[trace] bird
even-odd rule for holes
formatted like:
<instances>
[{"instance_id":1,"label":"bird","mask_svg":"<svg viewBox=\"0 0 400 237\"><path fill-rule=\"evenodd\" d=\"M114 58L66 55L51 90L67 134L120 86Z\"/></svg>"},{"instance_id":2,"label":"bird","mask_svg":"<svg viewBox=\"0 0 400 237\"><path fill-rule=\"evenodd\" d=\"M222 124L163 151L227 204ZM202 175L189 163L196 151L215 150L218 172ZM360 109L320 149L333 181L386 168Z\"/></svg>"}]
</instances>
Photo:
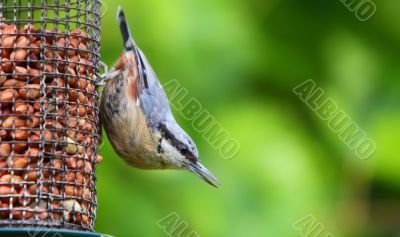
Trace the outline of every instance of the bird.
<instances>
[{"instance_id":1,"label":"bird","mask_svg":"<svg viewBox=\"0 0 400 237\"><path fill-rule=\"evenodd\" d=\"M193 173L212 186L217 187L221 184L208 169L200 163L198 150L193 140L178 124L171 111L170 103L162 86L157 76L143 52L139 48L133 38L122 7L120 5L116 14L124 45L124 50L110 72L103 76L105 81L100 103L100 117L101 123L114 150L128 165L136 168L148 170L163 170L167 169L178 170L187 170Z\"/></svg>"}]
</instances>

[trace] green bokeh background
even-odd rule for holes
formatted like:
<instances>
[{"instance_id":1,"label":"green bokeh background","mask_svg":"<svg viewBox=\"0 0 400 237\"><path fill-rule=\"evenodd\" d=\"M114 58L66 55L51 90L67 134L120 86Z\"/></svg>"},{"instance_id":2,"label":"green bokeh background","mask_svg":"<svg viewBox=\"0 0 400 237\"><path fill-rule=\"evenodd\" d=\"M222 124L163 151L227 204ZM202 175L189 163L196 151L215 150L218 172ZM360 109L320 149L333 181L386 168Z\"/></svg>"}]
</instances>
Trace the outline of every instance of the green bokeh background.
<instances>
[{"instance_id":1,"label":"green bokeh background","mask_svg":"<svg viewBox=\"0 0 400 237\"><path fill-rule=\"evenodd\" d=\"M116 60L123 48L115 17L118 4L123 5L137 42L150 60L162 83L177 79L224 127L241 145L240 153L233 159L225 160L178 112L174 111L178 121L196 141L203 162L223 183L219 189L212 188L188 172L170 171L143 171L128 167L117 156L107 142L101 151L105 161L97 169L99 206L96 222L96 231L117 236L168 236L155 223L174 211L201 236L259 236L286 237L303 236L292 226L296 221L310 214L325 226L325 233L331 232L337 237L400 236L400 157L398 152L400 133L400 66L400 1L376 0L377 12L370 21L362 22L338 0L331 1L297 0L217 0L145 0L141 1L123 0L115 1L105 0L106 11L102 21L103 27L101 52L103 61L110 65ZM291 90L310 77L322 87L377 144L377 152L368 160L360 160Z\"/></svg>"}]
</instances>

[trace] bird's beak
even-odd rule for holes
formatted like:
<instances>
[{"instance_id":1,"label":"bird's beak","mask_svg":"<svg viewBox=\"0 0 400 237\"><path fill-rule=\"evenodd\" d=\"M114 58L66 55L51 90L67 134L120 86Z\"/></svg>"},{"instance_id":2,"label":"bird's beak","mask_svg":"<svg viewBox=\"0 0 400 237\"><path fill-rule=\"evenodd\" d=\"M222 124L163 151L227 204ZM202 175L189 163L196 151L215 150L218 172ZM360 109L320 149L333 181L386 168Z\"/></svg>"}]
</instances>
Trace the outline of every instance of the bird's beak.
<instances>
[{"instance_id":1,"label":"bird's beak","mask_svg":"<svg viewBox=\"0 0 400 237\"><path fill-rule=\"evenodd\" d=\"M188 169L193 173L199 177L204 181L216 188L218 188L219 185L221 185L219 181L214 177L210 171L201 164L202 163L197 162L196 164L190 164L188 165Z\"/></svg>"}]
</instances>

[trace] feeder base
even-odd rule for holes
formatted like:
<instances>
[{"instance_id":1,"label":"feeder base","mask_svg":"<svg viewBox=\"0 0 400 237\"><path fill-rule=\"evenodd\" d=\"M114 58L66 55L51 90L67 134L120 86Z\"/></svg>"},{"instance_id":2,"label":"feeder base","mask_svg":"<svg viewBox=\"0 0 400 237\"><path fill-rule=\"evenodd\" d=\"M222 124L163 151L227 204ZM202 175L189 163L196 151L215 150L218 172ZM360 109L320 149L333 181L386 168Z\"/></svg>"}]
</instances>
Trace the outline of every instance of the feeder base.
<instances>
[{"instance_id":1,"label":"feeder base","mask_svg":"<svg viewBox=\"0 0 400 237\"><path fill-rule=\"evenodd\" d=\"M112 236L97 233L87 232L78 231L62 229L45 229L23 228L0 228L0 237L2 236L7 237L110 237Z\"/></svg>"}]
</instances>

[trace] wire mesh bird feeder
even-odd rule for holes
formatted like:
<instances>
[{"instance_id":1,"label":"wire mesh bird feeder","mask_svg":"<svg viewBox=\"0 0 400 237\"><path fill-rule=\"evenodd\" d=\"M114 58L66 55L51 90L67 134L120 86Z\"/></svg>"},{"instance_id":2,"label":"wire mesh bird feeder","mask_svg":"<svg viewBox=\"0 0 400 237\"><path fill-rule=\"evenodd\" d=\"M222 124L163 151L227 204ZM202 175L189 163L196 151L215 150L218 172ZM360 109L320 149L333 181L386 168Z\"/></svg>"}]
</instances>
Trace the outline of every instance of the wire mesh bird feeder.
<instances>
[{"instance_id":1,"label":"wire mesh bird feeder","mask_svg":"<svg viewBox=\"0 0 400 237\"><path fill-rule=\"evenodd\" d=\"M98 93L95 81L99 79L100 61L99 57L101 0L0 0L0 63L1 67L0 78L0 228L19 228L24 227L37 228L66 229L84 231L93 231L97 204L95 182L95 169L99 138L98 103Z\"/></svg>"}]
</instances>

